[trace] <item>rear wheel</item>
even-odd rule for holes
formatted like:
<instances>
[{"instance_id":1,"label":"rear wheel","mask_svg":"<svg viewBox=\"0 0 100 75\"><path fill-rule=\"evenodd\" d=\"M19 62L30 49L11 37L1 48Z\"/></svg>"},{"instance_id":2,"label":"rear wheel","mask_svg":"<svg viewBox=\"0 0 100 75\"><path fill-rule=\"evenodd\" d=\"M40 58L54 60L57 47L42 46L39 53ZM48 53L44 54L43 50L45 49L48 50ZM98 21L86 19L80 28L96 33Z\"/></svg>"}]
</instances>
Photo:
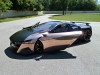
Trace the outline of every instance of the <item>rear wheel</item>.
<instances>
[{"instance_id":1,"label":"rear wheel","mask_svg":"<svg viewBox=\"0 0 100 75\"><path fill-rule=\"evenodd\" d=\"M34 50L36 54L37 53L39 54L43 53L43 45L41 41L39 40L37 40L35 44Z\"/></svg>"},{"instance_id":2,"label":"rear wheel","mask_svg":"<svg viewBox=\"0 0 100 75\"><path fill-rule=\"evenodd\" d=\"M83 41L87 42L90 41L90 36L91 38L92 32L90 30L86 30L85 32L84 30Z\"/></svg>"}]
</instances>

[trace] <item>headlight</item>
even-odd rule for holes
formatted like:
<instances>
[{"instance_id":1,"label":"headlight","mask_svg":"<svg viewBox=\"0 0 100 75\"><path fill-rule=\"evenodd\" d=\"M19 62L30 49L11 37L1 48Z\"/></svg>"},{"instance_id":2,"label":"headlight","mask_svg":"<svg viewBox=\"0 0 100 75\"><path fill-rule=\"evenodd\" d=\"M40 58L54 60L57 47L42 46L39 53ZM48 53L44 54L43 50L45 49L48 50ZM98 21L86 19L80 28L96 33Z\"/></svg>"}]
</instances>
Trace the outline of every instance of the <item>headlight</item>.
<instances>
[{"instance_id":1,"label":"headlight","mask_svg":"<svg viewBox=\"0 0 100 75\"><path fill-rule=\"evenodd\" d=\"M10 47L12 47L16 48L17 46L14 44L12 43L11 42Z\"/></svg>"},{"instance_id":2,"label":"headlight","mask_svg":"<svg viewBox=\"0 0 100 75\"><path fill-rule=\"evenodd\" d=\"M14 42L15 46L19 47L22 43L23 42L15 42L15 44Z\"/></svg>"},{"instance_id":3,"label":"headlight","mask_svg":"<svg viewBox=\"0 0 100 75\"><path fill-rule=\"evenodd\" d=\"M18 47L23 43L21 42L14 42L10 41L10 46L14 47Z\"/></svg>"}]
</instances>

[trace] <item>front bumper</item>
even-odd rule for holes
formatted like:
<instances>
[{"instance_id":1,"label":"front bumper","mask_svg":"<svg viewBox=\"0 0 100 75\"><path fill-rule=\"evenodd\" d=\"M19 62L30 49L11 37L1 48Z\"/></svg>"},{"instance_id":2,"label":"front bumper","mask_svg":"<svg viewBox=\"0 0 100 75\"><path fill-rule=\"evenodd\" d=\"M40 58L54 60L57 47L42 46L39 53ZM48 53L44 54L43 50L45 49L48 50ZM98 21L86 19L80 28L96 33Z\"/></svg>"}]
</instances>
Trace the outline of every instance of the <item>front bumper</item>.
<instances>
[{"instance_id":1,"label":"front bumper","mask_svg":"<svg viewBox=\"0 0 100 75\"><path fill-rule=\"evenodd\" d=\"M14 52L15 50L16 52L16 53L25 55L32 54L34 51L34 43L19 43L15 44L11 42L10 43L10 48L12 48Z\"/></svg>"}]
</instances>

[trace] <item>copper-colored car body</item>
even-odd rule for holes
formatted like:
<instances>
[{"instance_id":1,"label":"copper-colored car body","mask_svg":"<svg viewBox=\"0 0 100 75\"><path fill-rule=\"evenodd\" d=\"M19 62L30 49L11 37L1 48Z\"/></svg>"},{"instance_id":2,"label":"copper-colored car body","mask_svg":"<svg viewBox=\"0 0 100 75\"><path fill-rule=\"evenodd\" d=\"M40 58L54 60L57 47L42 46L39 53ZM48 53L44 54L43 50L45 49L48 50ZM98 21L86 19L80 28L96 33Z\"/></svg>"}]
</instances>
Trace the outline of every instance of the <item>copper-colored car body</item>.
<instances>
[{"instance_id":1,"label":"copper-colored car body","mask_svg":"<svg viewBox=\"0 0 100 75\"><path fill-rule=\"evenodd\" d=\"M53 48L57 46L58 47L59 46L60 47L64 45L67 45L65 46L70 45L81 35L82 35L82 31L76 31L74 32L67 32L63 33L65 32L61 33L46 33L48 32L41 34L45 36L41 36L41 38L39 39L43 44L44 48L44 52L50 50L51 49L55 50ZM25 48L29 47L29 48L33 53L34 51L34 45L37 39L34 41L33 40L28 43L22 43L20 47L18 49L17 53L20 53L22 49L23 50ZM49 48L50 48L50 49L49 50Z\"/></svg>"},{"instance_id":2,"label":"copper-colored car body","mask_svg":"<svg viewBox=\"0 0 100 75\"><path fill-rule=\"evenodd\" d=\"M63 49L65 47L66 48L67 46L70 46L72 43L75 42L79 37L82 37L84 35L82 30L79 30L77 29L78 27L76 28L77 30L68 31L68 25L70 24L66 22L60 22L60 21L50 21L50 24L51 26L49 27L49 25L47 26L47 25L44 25L45 24L47 23L47 24L49 24L49 22L43 23L43 25L40 24L40 25L37 26L35 27L37 32L33 32L33 31L35 31L34 27L33 27L33 30L31 29L31 27L26 28L23 30L18 32L14 34L10 38L10 40L15 42L15 44L14 43L11 43L11 47L17 47L17 53L21 53L26 50L27 47L30 50L31 53L33 53L33 52L38 52L38 53L47 52L47 51L54 51L55 50ZM15 41L17 40L18 42L20 38L22 39L23 42L21 42L19 43L21 45L17 46L17 45ZM44 25L45 29L44 28L42 32L37 31L37 30L39 30L39 27L40 27L40 31L43 28L43 25ZM16 37L16 40L13 38ZM26 31L28 32L25 34ZM47 26L47 29L46 29L46 26ZM22 34L22 32L25 32ZM40 41L37 43L37 41ZM19 36L18 34L20 34ZM27 34L29 34L28 36ZM61 27L61 26L63 26ZM30 32L32 32L30 33ZM21 37L19 38L19 37ZM41 45L43 45L41 46ZM74 27L75 28L75 27ZM21 34L22 34L22 35ZM24 34L24 35L23 35ZM17 36L18 35L18 36ZM18 38L19 38L19 39ZM20 40L21 41L21 40ZM15 45L16 44L16 45ZM63 48L62 48L63 47Z\"/></svg>"}]
</instances>

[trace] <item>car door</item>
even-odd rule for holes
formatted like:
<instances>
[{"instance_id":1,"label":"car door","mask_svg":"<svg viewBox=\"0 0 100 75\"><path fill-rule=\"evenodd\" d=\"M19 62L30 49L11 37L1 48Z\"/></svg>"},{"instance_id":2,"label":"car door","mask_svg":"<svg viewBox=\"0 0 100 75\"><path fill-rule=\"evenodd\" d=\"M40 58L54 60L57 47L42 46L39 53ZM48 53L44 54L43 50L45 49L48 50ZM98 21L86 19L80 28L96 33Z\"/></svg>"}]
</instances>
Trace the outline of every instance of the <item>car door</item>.
<instances>
[{"instance_id":1,"label":"car door","mask_svg":"<svg viewBox=\"0 0 100 75\"><path fill-rule=\"evenodd\" d=\"M60 48L62 47L60 46L65 46L70 45L83 33L81 31L77 31L67 32L68 28L67 24L60 24L62 25L58 25L50 31L45 34L46 33L42 34L45 36L40 40L42 40L44 47L44 49L46 49L50 48L50 49L49 50L54 50L52 49L51 48L54 48L54 49L57 48L61 47Z\"/></svg>"}]
</instances>

